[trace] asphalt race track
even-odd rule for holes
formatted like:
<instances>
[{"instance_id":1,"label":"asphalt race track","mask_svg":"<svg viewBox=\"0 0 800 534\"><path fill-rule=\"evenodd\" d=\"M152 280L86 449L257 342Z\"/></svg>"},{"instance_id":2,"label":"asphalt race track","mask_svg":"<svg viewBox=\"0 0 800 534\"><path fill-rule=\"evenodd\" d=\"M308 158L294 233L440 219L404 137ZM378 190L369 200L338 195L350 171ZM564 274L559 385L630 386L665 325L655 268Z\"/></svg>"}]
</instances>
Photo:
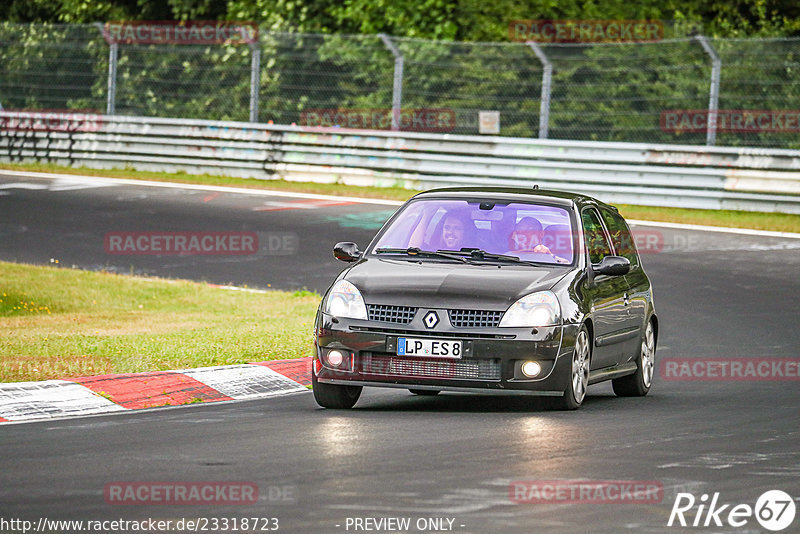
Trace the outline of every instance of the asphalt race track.
<instances>
[{"instance_id":1,"label":"asphalt race track","mask_svg":"<svg viewBox=\"0 0 800 534\"><path fill-rule=\"evenodd\" d=\"M279 518L280 532L355 532L379 525L366 519L410 518L410 532L455 532L472 533L767 532L753 516L742 527L705 525L684 528L667 526L678 493L692 493L699 506L703 493L730 507L717 517L724 521L735 504L751 505L767 490L783 490L800 506L800 382L779 379L711 381L665 380L658 375L649 396L639 399L615 398L608 383L592 387L581 411L566 413L546 411L529 399L450 394L432 398L415 397L403 390L366 390L353 411L328 411L318 408L309 392L263 400L151 410L123 414L0 426L0 514L5 518L62 520ZM92 182L0 176L0 260L45 264L57 258L60 265L263 287L324 290L343 265L331 258L332 244L350 239L364 246L394 207L376 204L331 204L311 199L125 185L93 186ZM659 228L639 228L662 241L642 259L653 282L661 328L656 362L674 358L797 358L800 241L795 239ZM108 254L104 239L109 232L169 232L257 232L269 245L271 236L291 236L254 254L169 256ZM104 486L124 482L247 481L259 486L259 502L254 505L118 505L105 502ZM653 481L664 487L660 502L575 503L557 499L545 503L515 502L508 489L514 481ZM800 513L784 532L800 531ZM434 521L417 528L417 520L444 518L439 527ZM684 515L693 522L697 505ZM398 530L371 528L374 533Z\"/></svg>"},{"instance_id":2,"label":"asphalt race track","mask_svg":"<svg viewBox=\"0 0 800 534\"><path fill-rule=\"evenodd\" d=\"M45 264L56 258L61 265L88 269L201 280L217 283L286 289L314 289L323 292L340 268L331 252L335 240L356 240L364 246L397 206L374 204L361 205L309 199L222 193L216 191L153 187L110 186L92 187L91 181L15 179L0 175L0 258L11 261ZM218 254L153 255L147 254L118 254L106 247L105 234L126 232L255 232L263 242L257 253L240 255Z\"/></svg>"}]
</instances>

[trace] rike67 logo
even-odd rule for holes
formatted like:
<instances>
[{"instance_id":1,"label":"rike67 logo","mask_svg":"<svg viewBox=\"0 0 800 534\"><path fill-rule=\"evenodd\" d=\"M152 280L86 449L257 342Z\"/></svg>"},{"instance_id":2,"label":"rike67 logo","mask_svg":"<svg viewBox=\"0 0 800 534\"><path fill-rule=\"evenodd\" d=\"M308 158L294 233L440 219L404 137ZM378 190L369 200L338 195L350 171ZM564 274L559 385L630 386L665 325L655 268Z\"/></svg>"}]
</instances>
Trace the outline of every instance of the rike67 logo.
<instances>
[{"instance_id":1,"label":"rike67 logo","mask_svg":"<svg viewBox=\"0 0 800 534\"><path fill-rule=\"evenodd\" d=\"M698 499L691 493L678 493L666 526L710 528L725 526L739 528L752 524L754 518L761 527L769 531L776 532L789 528L795 519L796 507L794 500L789 494L780 490L768 490L758 497L754 506L744 503L734 505L720 502L720 493L716 492L709 498L709 494L704 494Z\"/></svg>"}]
</instances>

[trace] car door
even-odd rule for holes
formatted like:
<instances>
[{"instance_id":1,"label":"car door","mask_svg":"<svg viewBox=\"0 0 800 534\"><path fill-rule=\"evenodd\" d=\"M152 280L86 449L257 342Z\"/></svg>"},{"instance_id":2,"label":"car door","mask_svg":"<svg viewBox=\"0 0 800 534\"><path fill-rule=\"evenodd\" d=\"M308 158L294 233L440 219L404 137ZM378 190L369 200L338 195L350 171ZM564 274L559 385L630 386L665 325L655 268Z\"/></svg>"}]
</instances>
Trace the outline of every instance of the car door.
<instances>
[{"instance_id":1,"label":"car door","mask_svg":"<svg viewBox=\"0 0 800 534\"><path fill-rule=\"evenodd\" d=\"M622 341L626 361L639 355L641 336L645 325L650 289L650 282L643 269L629 228L623 217L613 210L601 207L601 213L612 242L616 255L625 257L630 261L631 267L629 273L624 276L629 287L626 296L627 324L626 331L631 333L629 339Z\"/></svg>"},{"instance_id":2,"label":"car door","mask_svg":"<svg viewBox=\"0 0 800 534\"><path fill-rule=\"evenodd\" d=\"M594 339L592 355L591 370L614 366L624 360L624 348L621 342L629 325L625 296L628 289L628 284L624 276L613 276L594 274L593 278L587 280L585 289L590 301L590 313L593 319L594 331ZM605 256L614 255L609 237L603 225L598 211L591 207L582 209L581 216L584 234L584 242L591 264L598 264Z\"/></svg>"}]
</instances>

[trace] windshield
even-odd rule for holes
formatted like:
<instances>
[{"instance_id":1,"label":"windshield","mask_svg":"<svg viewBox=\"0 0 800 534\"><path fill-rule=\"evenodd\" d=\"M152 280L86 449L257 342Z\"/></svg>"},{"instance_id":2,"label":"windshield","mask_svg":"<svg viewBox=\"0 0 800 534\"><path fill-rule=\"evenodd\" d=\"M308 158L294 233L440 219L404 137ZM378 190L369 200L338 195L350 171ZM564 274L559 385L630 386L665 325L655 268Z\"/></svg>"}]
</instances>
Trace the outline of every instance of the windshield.
<instances>
[{"instance_id":1,"label":"windshield","mask_svg":"<svg viewBox=\"0 0 800 534\"><path fill-rule=\"evenodd\" d=\"M572 225L568 210L560 207L529 203L502 203L491 201L421 199L408 203L382 234L372 252L377 253L400 253L410 248L425 251L446 250L450 251L479 250L487 253L514 256L527 261L558 264L572 264L574 253Z\"/></svg>"}]
</instances>

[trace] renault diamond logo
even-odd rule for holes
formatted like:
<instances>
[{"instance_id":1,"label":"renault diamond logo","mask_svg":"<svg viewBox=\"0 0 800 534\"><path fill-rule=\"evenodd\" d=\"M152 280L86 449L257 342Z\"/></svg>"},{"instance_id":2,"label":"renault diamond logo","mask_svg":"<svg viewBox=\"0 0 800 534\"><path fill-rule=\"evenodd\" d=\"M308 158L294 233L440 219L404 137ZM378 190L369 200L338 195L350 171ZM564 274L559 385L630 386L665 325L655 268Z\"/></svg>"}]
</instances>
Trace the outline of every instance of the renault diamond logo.
<instances>
[{"instance_id":1,"label":"renault diamond logo","mask_svg":"<svg viewBox=\"0 0 800 534\"><path fill-rule=\"evenodd\" d=\"M424 324L427 328L432 329L438 324L439 320L437 313L434 311L430 311L424 316L423 321Z\"/></svg>"}]
</instances>

